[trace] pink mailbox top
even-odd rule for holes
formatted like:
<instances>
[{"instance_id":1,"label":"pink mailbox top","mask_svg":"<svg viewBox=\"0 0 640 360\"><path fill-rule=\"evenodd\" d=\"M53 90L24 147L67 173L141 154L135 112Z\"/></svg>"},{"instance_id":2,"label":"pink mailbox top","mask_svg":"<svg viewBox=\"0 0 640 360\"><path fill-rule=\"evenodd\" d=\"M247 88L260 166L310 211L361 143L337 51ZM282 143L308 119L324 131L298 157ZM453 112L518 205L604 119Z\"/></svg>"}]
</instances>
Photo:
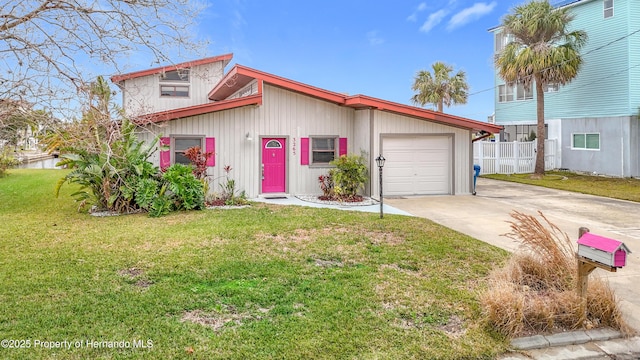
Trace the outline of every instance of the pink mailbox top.
<instances>
[{"instance_id":1,"label":"pink mailbox top","mask_svg":"<svg viewBox=\"0 0 640 360\"><path fill-rule=\"evenodd\" d=\"M609 253L613 253L623 246L623 250L629 253L631 252L626 246L625 244L619 241L601 236L597 235L587 232L578 240L578 244L598 249Z\"/></svg>"}]
</instances>

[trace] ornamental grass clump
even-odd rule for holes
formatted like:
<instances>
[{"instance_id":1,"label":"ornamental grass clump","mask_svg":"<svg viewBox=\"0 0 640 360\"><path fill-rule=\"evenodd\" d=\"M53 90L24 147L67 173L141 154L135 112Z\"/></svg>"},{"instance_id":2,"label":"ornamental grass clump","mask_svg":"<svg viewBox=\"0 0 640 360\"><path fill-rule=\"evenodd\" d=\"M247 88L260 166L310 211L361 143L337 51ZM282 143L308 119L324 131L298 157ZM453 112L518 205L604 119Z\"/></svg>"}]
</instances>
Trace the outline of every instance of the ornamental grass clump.
<instances>
[{"instance_id":1,"label":"ornamental grass clump","mask_svg":"<svg viewBox=\"0 0 640 360\"><path fill-rule=\"evenodd\" d=\"M538 333L550 333L578 328L581 322L580 299L577 293L577 261L573 241L555 225L539 212L540 222L536 217L518 212L512 212L511 232L504 235L522 243L520 249L514 253L504 267L493 271L489 279L489 288L480 296L484 314L489 325L506 336L513 337ZM608 326L626 332L630 330L624 322L615 295L605 280L591 274L589 278L585 328Z\"/></svg>"}]
</instances>

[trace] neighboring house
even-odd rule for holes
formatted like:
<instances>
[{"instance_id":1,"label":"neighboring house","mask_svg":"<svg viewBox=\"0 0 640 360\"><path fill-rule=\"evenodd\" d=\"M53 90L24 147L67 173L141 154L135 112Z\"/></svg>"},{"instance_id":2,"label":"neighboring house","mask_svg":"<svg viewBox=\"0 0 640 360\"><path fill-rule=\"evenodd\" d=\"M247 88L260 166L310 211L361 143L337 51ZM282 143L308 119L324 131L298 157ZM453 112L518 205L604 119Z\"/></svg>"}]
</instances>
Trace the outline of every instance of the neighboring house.
<instances>
[{"instance_id":1,"label":"neighboring house","mask_svg":"<svg viewBox=\"0 0 640 360\"><path fill-rule=\"evenodd\" d=\"M124 106L128 114L134 113L149 131L142 135L147 141L158 135L169 150L157 152L151 160L163 168L173 163L189 162L181 153L188 148L196 145L216 154L210 159L208 173L214 181L212 191L219 190L216 183L225 177L224 166L232 166L231 178L235 179L238 189L244 190L249 197L291 194L321 194L318 178L331 168L330 161L341 155L351 153L364 155L370 171L370 180L365 189L366 194L379 194L379 182L375 159L381 153L386 159L384 170L384 195L470 194L472 190L472 137L477 132L497 133L501 127L485 123L361 95L350 96L322 89L236 64L224 75L222 71L231 59L231 54L218 57L115 76L111 79L123 90ZM140 109L149 109L142 117Z\"/></svg>"},{"instance_id":2,"label":"neighboring house","mask_svg":"<svg viewBox=\"0 0 640 360\"><path fill-rule=\"evenodd\" d=\"M571 28L585 30L588 36L588 43L582 48L583 66L577 77L570 83L564 86L550 85L545 90L545 121L547 129L547 138L557 140L557 158L556 163L559 168L625 177L640 177L640 128L638 118L640 110L640 21L640 0L572 0L556 5L569 7L575 18L570 24ZM495 114L495 124L504 126L504 130L500 135L502 141L519 141L525 139L532 131L536 132L536 113L535 88L527 89L521 85L509 86L496 73ZM509 35L503 33L501 27L489 29L494 35L494 49L497 54L509 41Z\"/></svg>"}]
</instances>

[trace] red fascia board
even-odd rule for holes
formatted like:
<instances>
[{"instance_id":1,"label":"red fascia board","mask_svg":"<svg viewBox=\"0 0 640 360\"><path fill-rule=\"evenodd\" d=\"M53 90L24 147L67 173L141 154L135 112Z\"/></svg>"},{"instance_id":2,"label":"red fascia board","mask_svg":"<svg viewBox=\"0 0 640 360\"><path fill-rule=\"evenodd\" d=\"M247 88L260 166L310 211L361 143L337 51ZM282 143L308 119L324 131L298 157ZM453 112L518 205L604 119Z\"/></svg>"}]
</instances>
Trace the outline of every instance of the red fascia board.
<instances>
[{"instance_id":1,"label":"red fascia board","mask_svg":"<svg viewBox=\"0 0 640 360\"><path fill-rule=\"evenodd\" d=\"M255 79L261 80L266 83L304 94L322 99L339 104L344 104L346 97L345 95L319 88L295 81L271 74L254 69L240 65L235 65L234 67L209 94L209 98L215 97L215 94L224 86L225 82L230 79L235 75L242 75L251 77Z\"/></svg>"},{"instance_id":2,"label":"red fascia board","mask_svg":"<svg viewBox=\"0 0 640 360\"><path fill-rule=\"evenodd\" d=\"M167 121L214 112L252 105L262 105L262 94L254 95L238 98L193 106L155 113L143 116L138 121L142 123L150 121L154 123Z\"/></svg>"},{"instance_id":3,"label":"red fascia board","mask_svg":"<svg viewBox=\"0 0 640 360\"><path fill-rule=\"evenodd\" d=\"M230 62L233 57L232 53L227 54L190 61L172 65L144 70L119 75L115 75L110 78L112 82L117 84L125 80L151 75L157 74L168 71L172 71L178 69L188 68L220 61L224 61L224 67Z\"/></svg>"},{"instance_id":4,"label":"red fascia board","mask_svg":"<svg viewBox=\"0 0 640 360\"><path fill-rule=\"evenodd\" d=\"M384 100L361 95L356 95L347 98L345 102L345 106L356 107L363 107L363 106L375 108L382 111L388 111L416 117L454 126L478 130L483 130L492 133L498 133L503 127L487 123L464 118L448 114L440 113L428 110Z\"/></svg>"}]
</instances>

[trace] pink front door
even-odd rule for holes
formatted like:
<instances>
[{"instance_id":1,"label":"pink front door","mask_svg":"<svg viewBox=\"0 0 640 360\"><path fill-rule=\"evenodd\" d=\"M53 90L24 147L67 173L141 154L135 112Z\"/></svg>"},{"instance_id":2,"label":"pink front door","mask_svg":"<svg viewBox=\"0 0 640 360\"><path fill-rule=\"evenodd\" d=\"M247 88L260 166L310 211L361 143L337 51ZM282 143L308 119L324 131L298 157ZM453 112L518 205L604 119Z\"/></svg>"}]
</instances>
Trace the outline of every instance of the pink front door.
<instances>
[{"instance_id":1,"label":"pink front door","mask_svg":"<svg viewBox=\"0 0 640 360\"><path fill-rule=\"evenodd\" d=\"M262 138L262 193L272 193L285 192L286 174L286 138Z\"/></svg>"}]
</instances>

